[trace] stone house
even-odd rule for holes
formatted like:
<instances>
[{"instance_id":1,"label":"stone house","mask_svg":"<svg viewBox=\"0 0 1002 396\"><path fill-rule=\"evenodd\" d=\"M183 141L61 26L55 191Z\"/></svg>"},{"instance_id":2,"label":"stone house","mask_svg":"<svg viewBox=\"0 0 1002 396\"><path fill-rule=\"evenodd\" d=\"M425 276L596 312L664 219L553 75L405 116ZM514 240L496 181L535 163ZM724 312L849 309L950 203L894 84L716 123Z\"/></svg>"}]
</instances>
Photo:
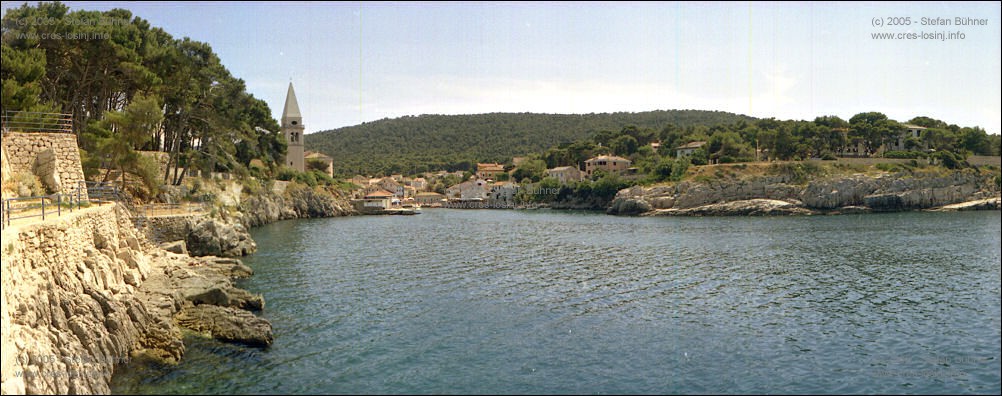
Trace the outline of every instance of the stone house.
<instances>
[{"instance_id":1,"label":"stone house","mask_svg":"<svg viewBox=\"0 0 1002 396\"><path fill-rule=\"evenodd\" d=\"M555 178L562 184L566 184L582 180L585 174L576 167L570 166L564 166L562 167L558 167L546 170L546 175Z\"/></svg>"},{"instance_id":2,"label":"stone house","mask_svg":"<svg viewBox=\"0 0 1002 396\"><path fill-rule=\"evenodd\" d=\"M489 191L488 183L484 180L469 180L446 189L446 197L451 200L483 200L487 199Z\"/></svg>"},{"instance_id":3,"label":"stone house","mask_svg":"<svg viewBox=\"0 0 1002 396\"><path fill-rule=\"evenodd\" d=\"M497 175L504 172L504 167L502 164L492 163L477 163L477 171L476 175L481 179L485 179L496 180Z\"/></svg>"},{"instance_id":4,"label":"stone house","mask_svg":"<svg viewBox=\"0 0 1002 396\"><path fill-rule=\"evenodd\" d=\"M629 160L621 157L615 156L602 155L585 161L585 174L588 176L592 176L595 171L603 170L611 174L621 174L629 168L632 162Z\"/></svg>"},{"instance_id":5,"label":"stone house","mask_svg":"<svg viewBox=\"0 0 1002 396\"><path fill-rule=\"evenodd\" d=\"M309 168L317 169L318 168L329 176L333 178L333 158L324 154L318 152L308 151L305 155L305 161Z\"/></svg>"},{"instance_id":6,"label":"stone house","mask_svg":"<svg viewBox=\"0 0 1002 396\"><path fill-rule=\"evenodd\" d=\"M414 201L419 204L426 205L441 204L443 199L445 198L445 195L434 192L419 192L414 197Z\"/></svg>"},{"instance_id":7,"label":"stone house","mask_svg":"<svg viewBox=\"0 0 1002 396\"><path fill-rule=\"evenodd\" d=\"M704 141L693 141L695 142L690 142L676 148L676 158L679 159L693 155L696 151L703 147L707 143Z\"/></svg>"},{"instance_id":8,"label":"stone house","mask_svg":"<svg viewBox=\"0 0 1002 396\"><path fill-rule=\"evenodd\" d=\"M901 151L924 150L929 146L921 141L922 134L928 128L910 124L902 124L905 128L897 137L893 139L887 144L886 151ZM909 143L909 139L915 139L920 142L918 146L911 146Z\"/></svg>"}]
</instances>

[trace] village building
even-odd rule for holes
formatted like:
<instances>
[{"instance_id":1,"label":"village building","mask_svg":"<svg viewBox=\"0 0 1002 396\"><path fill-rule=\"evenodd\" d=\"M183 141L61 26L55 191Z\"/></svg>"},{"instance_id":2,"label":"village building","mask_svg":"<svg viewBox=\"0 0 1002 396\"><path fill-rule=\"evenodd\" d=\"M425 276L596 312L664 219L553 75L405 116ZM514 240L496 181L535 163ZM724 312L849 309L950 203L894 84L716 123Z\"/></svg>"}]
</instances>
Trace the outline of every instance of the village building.
<instances>
[{"instance_id":1,"label":"village building","mask_svg":"<svg viewBox=\"0 0 1002 396\"><path fill-rule=\"evenodd\" d=\"M490 186L490 189L487 195L487 199L489 207L496 208L514 208L515 202L515 196L519 190L519 186L511 182L496 182Z\"/></svg>"},{"instance_id":2,"label":"village building","mask_svg":"<svg viewBox=\"0 0 1002 396\"><path fill-rule=\"evenodd\" d=\"M592 176L595 171L602 170L611 174L622 174L631 164L630 160L620 157L603 155L585 161L585 174L588 176Z\"/></svg>"},{"instance_id":3,"label":"village building","mask_svg":"<svg viewBox=\"0 0 1002 396\"><path fill-rule=\"evenodd\" d=\"M418 191L423 191L427 189L427 179L420 177L412 179L405 179L404 182L405 186L409 186L413 188Z\"/></svg>"},{"instance_id":4,"label":"village building","mask_svg":"<svg viewBox=\"0 0 1002 396\"><path fill-rule=\"evenodd\" d=\"M676 158L679 159L693 155L696 151L703 147L707 143L704 141L693 141L695 142L690 142L676 148Z\"/></svg>"},{"instance_id":5,"label":"village building","mask_svg":"<svg viewBox=\"0 0 1002 396\"><path fill-rule=\"evenodd\" d=\"M566 184L582 180L584 177L584 172L580 171L577 167L569 166L564 166L562 167L558 167L546 170L546 175L554 178L562 184Z\"/></svg>"},{"instance_id":6,"label":"village building","mask_svg":"<svg viewBox=\"0 0 1002 396\"><path fill-rule=\"evenodd\" d=\"M394 194L384 190L379 190L366 194L363 198L363 208L370 209L388 209L391 207Z\"/></svg>"},{"instance_id":7,"label":"village building","mask_svg":"<svg viewBox=\"0 0 1002 396\"><path fill-rule=\"evenodd\" d=\"M901 151L924 150L928 147L921 139L922 134L928 128L910 124L902 124L906 128L897 135L899 136L887 143L886 151Z\"/></svg>"},{"instance_id":8,"label":"village building","mask_svg":"<svg viewBox=\"0 0 1002 396\"><path fill-rule=\"evenodd\" d=\"M372 184L372 185L384 190L388 191L398 198L402 198L406 196L405 187L401 184L396 182L393 178L389 177L385 177Z\"/></svg>"},{"instance_id":9,"label":"village building","mask_svg":"<svg viewBox=\"0 0 1002 396\"><path fill-rule=\"evenodd\" d=\"M370 178L364 176L358 175L357 175L348 180L352 183L358 186L363 188L368 187Z\"/></svg>"},{"instance_id":10,"label":"village building","mask_svg":"<svg viewBox=\"0 0 1002 396\"><path fill-rule=\"evenodd\" d=\"M414 201L419 204L423 206L441 205L443 200L445 199L445 195L434 192L419 192L414 197Z\"/></svg>"},{"instance_id":11,"label":"village building","mask_svg":"<svg viewBox=\"0 0 1002 396\"><path fill-rule=\"evenodd\" d=\"M321 171L333 178L333 158L319 152L307 151L305 155L305 160L309 169L316 169Z\"/></svg>"},{"instance_id":12,"label":"village building","mask_svg":"<svg viewBox=\"0 0 1002 396\"><path fill-rule=\"evenodd\" d=\"M460 200L464 201L477 200L485 200L488 196L489 190L488 183L484 180L469 180L450 187L446 191L446 198L450 200Z\"/></svg>"},{"instance_id":13,"label":"village building","mask_svg":"<svg viewBox=\"0 0 1002 396\"><path fill-rule=\"evenodd\" d=\"M488 180L496 180L497 175L504 172L504 167L502 164L492 163L477 163L477 172L476 174L478 178Z\"/></svg>"}]
</instances>

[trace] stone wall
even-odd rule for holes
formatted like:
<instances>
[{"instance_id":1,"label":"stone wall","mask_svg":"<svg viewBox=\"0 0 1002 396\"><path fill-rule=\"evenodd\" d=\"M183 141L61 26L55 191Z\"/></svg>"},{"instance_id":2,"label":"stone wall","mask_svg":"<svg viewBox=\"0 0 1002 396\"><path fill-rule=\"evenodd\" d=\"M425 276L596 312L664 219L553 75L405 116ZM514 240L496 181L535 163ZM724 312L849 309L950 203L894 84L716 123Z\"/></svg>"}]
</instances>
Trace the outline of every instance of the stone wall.
<instances>
[{"instance_id":1,"label":"stone wall","mask_svg":"<svg viewBox=\"0 0 1002 396\"><path fill-rule=\"evenodd\" d=\"M198 218L205 217L205 214L184 215L160 216L152 216L147 218L148 225L144 229L147 238L155 243L171 242L182 240L186 240L190 229L190 224Z\"/></svg>"},{"instance_id":2,"label":"stone wall","mask_svg":"<svg viewBox=\"0 0 1002 396\"><path fill-rule=\"evenodd\" d=\"M77 143L75 135L66 133L30 133L10 132L3 137L4 165L12 174L27 172L38 175L48 188L56 192L68 193L77 187L78 183L85 180Z\"/></svg>"},{"instance_id":3,"label":"stone wall","mask_svg":"<svg viewBox=\"0 0 1002 396\"><path fill-rule=\"evenodd\" d=\"M9 198L14 196L14 192L12 190L8 190L8 181L12 176L10 167L6 157L6 151L2 149L2 145L0 145L0 166L2 166L2 198L4 199Z\"/></svg>"}]
</instances>

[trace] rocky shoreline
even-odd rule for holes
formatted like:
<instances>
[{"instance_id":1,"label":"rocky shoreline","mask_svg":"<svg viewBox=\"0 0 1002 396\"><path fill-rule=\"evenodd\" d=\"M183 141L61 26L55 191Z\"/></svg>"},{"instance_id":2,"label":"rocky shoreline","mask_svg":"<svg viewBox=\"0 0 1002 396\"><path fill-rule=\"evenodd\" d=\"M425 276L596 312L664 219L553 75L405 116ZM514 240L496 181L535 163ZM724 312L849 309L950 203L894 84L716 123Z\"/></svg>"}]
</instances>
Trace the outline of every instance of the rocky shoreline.
<instances>
[{"instance_id":1,"label":"rocky shoreline","mask_svg":"<svg viewBox=\"0 0 1002 396\"><path fill-rule=\"evenodd\" d=\"M174 364L182 358L185 349L182 339L182 328L226 342L232 342L255 347L268 347L274 339L270 322L254 314L264 309L264 298L234 286L233 280L253 275L253 270L234 258L216 256L243 256L257 250L247 228L290 218L352 215L348 201L339 195L305 188L294 188L284 194L272 193L251 195L238 206L218 212L216 216L183 216L171 227L150 226L157 238L148 238L132 224L131 215L120 206L97 206L48 222L4 229L3 282L3 394L110 394L110 381L116 366L136 361ZM159 237L182 236L166 243Z\"/></svg>"},{"instance_id":2,"label":"rocky shoreline","mask_svg":"<svg viewBox=\"0 0 1002 396\"><path fill-rule=\"evenodd\" d=\"M252 271L235 260L213 257L196 258L167 252L150 243L133 225L129 213L120 207L107 205L91 208L51 221L4 230L3 283L3 348L2 389L4 394L79 394L110 393L109 385L115 366L139 359L175 364L184 355L181 326L216 337L258 346L269 346L273 338L270 325L247 310L263 309L263 298L232 286L231 278L250 275ZM220 323L219 317L237 318L229 323ZM214 313L212 317L200 313L208 310ZM234 328L239 330L239 336L233 336Z\"/></svg>"},{"instance_id":3,"label":"rocky shoreline","mask_svg":"<svg viewBox=\"0 0 1002 396\"><path fill-rule=\"evenodd\" d=\"M846 176L817 178L809 181L801 181L789 175L773 175L702 182L688 181L675 184L646 187L637 186L619 191L607 210L608 214L619 215L663 216L713 216L837 214L918 210L1000 210L999 189L992 176L973 169L946 173L899 172L874 175L857 174Z\"/></svg>"}]
</instances>

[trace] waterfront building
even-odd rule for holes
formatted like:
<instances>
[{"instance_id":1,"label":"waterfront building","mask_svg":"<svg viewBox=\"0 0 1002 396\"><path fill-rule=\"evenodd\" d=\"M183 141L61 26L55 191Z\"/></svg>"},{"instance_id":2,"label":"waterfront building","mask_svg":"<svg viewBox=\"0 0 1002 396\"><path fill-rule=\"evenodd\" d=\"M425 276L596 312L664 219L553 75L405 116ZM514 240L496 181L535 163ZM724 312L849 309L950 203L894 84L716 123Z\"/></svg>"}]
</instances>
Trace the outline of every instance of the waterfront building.
<instances>
[{"instance_id":1,"label":"waterfront building","mask_svg":"<svg viewBox=\"0 0 1002 396\"><path fill-rule=\"evenodd\" d=\"M593 175L596 170L603 170L611 174L622 174L631 165L631 161L625 158L614 156L602 155L585 161L585 174L589 176Z\"/></svg>"}]
</instances>

